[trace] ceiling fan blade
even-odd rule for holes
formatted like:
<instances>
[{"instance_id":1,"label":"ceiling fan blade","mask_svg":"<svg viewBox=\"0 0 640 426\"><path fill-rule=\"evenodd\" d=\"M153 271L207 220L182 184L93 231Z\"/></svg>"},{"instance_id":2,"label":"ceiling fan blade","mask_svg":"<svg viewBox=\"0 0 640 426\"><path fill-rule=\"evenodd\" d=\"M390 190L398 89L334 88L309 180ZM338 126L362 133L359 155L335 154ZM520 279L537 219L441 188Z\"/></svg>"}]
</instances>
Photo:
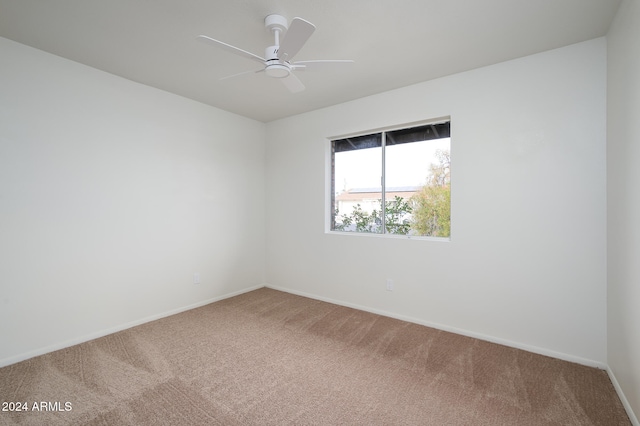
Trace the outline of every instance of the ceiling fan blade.
<instances>
[{"instance_id":1,"label":"ceiling fan blade","mask_svg":"<svg viewBox=\"0 0 640 426\"><path fill-rule=\"evenodd\" d=\"M294 57L309 38L315 30L315 26L306 20L297 17L293 19L280 44L277 55L279 59L289 61Z\"/></svg>"},{"instance_id":2,"label":"ceiling fan blade","mask_svg":"<svg viewBox=\"0 0 640 426\"><path fill-rule=\"evenodd\" d=\"M351 64L355 62L352 60L312 60L308 61L301 61L292 63L291 67L297 71L307 71L330 70L341 70L347 68Z\"/></svg>"},{"instance_id":3,"label":"ceiling fan blade","mask_svg":"<svg viewBox=\"0 0 640 426\"><path fill-rule=\"evenodd\" d=\"M204 35L199 35L197 38L198 40L225 50L227 51L258 62L264 64L265 59L259 56L247 51L241 49L218 40L209 37Z\"/></svg>"},{"instance_id":4,"label":"ceiling fan blade","mask_svg":"<svg viewBox=\"0 0 640 426\"><path fill-rule=\"evenodd\" d=\"M280 79L286 88L293 93L297 93L305 90L305 86L303 84L292 72L286 77Z\"/></svg>"},{"instance_id":5,"label":"ceiling fan blade","mask_svg":"<svg viewBox=\"0 0 640 426\"><path fill-rule=\"evenodd\" d=\"M266 71L265 70L264 68L259 68L261 69L246 71L242 72L224 77L223 77L219 79L220 81L229 79L243 75L248 74L254 74L262 72Z\"/></svg>"}]
</instances>

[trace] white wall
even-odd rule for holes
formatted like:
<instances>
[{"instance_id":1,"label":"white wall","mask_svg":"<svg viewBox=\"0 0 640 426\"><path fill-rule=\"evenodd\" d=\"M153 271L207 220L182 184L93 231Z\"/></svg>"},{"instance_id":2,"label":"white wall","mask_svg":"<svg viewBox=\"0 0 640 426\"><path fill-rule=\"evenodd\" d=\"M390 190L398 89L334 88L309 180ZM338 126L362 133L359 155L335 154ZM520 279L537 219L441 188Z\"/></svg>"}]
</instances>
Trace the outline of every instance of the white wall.
<instances>
[{"instance_id":1,"label":"white wall","mask_svg":"<svg viewBox=\"0 0 640 426\"><path fill-rule=\"evenodd\" d=\"M0 247L0 366L206 301L264 284L264 204L264 124L151 88L0 38ZM202 283L196 287L192 282L194 272L200 272Z\"/></svg>"},{"instance_id":2,"label":"white wall","mask_svg":"<svg viewBox=\"0 0 640 426\"><path fill-rule=\"evenodd\" d=\"M274 287L446 328L594 365L606 363L606 40L602 38L424 83L267 124L267 283ZM330 234L325 234L326 190L325 150L327 137L450 115L452 125L452 237L450 242L427 241ZM395 279L395 291L385 292L385 278Z\"/></svg>"},{"instance_id":3,"label":"white wall","mask_svg":"<svg viewBox=\"0 0 640 426\"><path fill-rule=\"evenodd\" d=\"M608 363L636 416L640 416L640 203L640 169L638 161L640 156L640 2L636 0L623 0L608 36L608 127L607 170L608 196Z\"/></svg>"}]
</instances>

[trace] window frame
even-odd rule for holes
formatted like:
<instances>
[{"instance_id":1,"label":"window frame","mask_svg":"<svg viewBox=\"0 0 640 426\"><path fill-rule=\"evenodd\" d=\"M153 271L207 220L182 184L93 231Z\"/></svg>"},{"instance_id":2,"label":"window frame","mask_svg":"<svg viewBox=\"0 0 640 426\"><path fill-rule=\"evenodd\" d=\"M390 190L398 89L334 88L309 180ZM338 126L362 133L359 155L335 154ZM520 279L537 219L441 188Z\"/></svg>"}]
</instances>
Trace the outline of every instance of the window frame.
<instances>
[{"instance_id":1,"label":"window frame","mask_svg":"<svg viewBox=\"0 0 640 426\"><path fill-rule=\"evenodd\" d=\"M386 221L382 221L382 232L364 232L344 231L332 229L335 225L335 168L333 150L333 142L341 139L356 138L370 135L381 134L382 140L382 146L381 198L383 207L386 200L386 175L386 162L385 153L387 133L424 126L448 123L450 127L452 121L451 116L444 116L436 118L407 123L327 137L325 147L325 171L326 175L325 186L325 234L346 235L362 237L386 238L422 240L441 242L450 242L453 234L451 229L448 237L394 234L386 233ZM452 156L451 129L449 133L450 145L450 156Z\"/></svg>"}]
</instances>

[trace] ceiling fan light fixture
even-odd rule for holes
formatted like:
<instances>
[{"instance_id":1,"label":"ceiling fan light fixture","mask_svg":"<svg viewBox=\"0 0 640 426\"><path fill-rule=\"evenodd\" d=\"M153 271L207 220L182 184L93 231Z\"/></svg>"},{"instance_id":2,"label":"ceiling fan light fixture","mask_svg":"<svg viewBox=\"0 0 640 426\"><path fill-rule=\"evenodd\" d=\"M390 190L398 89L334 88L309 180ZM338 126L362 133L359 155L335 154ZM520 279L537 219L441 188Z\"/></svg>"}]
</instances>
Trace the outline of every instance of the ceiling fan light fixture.
<instances>
[{"instance_id":1,"label":"ceiling fan light fixture","mask_svg":"<svg viewBox=\"0 0 640 426\"><path fill-rule=\"evenodd\" d=\"M267 66L265 70L267 76L275 78L284 78L290 75L290 69L287 65L279 64L272 64Z\"/></svg>"}]
</instances>

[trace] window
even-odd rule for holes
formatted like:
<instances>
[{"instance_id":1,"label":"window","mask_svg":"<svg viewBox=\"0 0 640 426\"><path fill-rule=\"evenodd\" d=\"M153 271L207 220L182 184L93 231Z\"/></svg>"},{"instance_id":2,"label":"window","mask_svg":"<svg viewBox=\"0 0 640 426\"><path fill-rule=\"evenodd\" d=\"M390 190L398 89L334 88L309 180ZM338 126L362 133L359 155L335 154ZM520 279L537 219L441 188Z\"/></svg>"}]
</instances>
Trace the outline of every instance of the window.
<instances>
[{"instance_id":1,"label":"window","mask_svg":"<svg viewBox=\"0 0 640 426\"><path fill-rule=\"evenodd\" d=\"M450 237L450 121L422 125L414 127L334 140L331 141L331 230L336 231L417 236Z\"/></svg>"}]
</instances>

